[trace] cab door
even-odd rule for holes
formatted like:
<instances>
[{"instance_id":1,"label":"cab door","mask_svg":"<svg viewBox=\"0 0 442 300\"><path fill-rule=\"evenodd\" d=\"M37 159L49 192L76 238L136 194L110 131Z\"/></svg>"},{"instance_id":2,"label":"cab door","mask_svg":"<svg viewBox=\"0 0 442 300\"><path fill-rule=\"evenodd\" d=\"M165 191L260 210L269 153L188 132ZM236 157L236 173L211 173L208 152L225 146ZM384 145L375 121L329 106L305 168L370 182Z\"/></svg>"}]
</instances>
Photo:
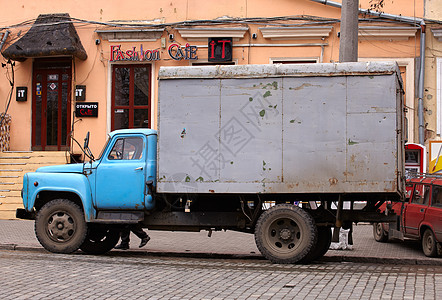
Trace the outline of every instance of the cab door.
<instances>
[{"instance_id":1,"label":"cab door","mask_svg":"<svg viewBox=\"0 0 442 300\"><path fill-rule=\"evenodd\" d=\"M404 232L406 236L417 238L419 237L419 227L424 219L425 214L428 207L430 195L431 190L429 185L420 184L416 184L412 197L409 203L405 206L404 213Z\"/></svg>"},{"instance_id":2,"label":"cab door","mask_svg":"<svg viewBox=\"0 0 442 300\"><path fill-rule=\"evenodd\" d=\"M96 201L97 209L101 210L105 209L116 210L144 210L145 171L146 159L146 137L142 135L132 135L129 137L118 137L114 138L110 147L111 150L104 154L101 162L97 168L96 179Z\"/></svg>"}]
</instances>

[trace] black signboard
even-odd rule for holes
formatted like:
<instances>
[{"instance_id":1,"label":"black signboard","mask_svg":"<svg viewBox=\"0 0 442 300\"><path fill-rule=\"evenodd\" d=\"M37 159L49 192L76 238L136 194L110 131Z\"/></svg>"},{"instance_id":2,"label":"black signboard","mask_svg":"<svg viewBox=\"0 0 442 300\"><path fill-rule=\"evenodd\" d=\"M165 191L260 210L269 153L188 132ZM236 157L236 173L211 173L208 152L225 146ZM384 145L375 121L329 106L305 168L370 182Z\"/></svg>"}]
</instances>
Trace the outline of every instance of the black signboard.
<instances>
[{"instance_id":1,"label":"black signboard","mask_svg":"<svg viewBox=\"0 0 442 300\"><path fill-rule=\"evenodd\" d=\"M27 87L17 87L16 90L16 101L27 101Z\"/></svg>"},{"instance_id":2,"label":"black signboard","mask_svg":"<svg viewBox=\"0 0 442 300\"><path fill-rule=\"evenodd\" d=\"M233 46L232 38L209 38L208 41L209 41L208 48L208 61L213 62L221 62L232 61L232 44Z\"/></svg>"},{"instance_id":3,"label":"black signboard","mask_svg":"<svg viewBox=\"0 0 442 300\"><path fill-rule=\"evenodd\" d=\"M75 91L76 101L85 101L86 99L86 86L84 85L77 85Z\"/></svg>"},{"instance_id":4,"label":"black signboard","mask_svg":"<svg viewBox=\"0 0 442 300\"><path fill-rule=\"evenodd\" d=\"M84 103L76 103L75 105L75 109L76 117L98 117L98 102L86 102Z\"/></svg>"}]
</instances>

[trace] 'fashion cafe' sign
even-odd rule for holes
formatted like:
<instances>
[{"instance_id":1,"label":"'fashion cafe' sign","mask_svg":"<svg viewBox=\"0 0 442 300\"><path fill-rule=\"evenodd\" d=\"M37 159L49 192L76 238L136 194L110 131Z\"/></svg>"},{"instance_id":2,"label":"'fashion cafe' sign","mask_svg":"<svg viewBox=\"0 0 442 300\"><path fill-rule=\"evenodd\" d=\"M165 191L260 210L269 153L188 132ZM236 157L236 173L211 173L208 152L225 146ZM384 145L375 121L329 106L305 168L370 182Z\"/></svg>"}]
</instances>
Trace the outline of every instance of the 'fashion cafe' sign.
<instances>
[{"instance_id":1,"label":"'fashion cafe' sign","mask_svg":"<svg viewBox=\"0 0 442 300\"><path fill-rule=\"evenodd\" d=\"M143 49L143 45L141 44L139 50L137 47L133 47L127 50L122 50L120 45L110 45L110 62L119 61L156 61L161 59L160 55L160 51L157 49ZM198 59L196 52L197 52L197 46L192 46L187 43L184 47L174 43L169 46L168 50L168 54L171 59L176 60L194 60Z\"/></svg>"}]
</instances>

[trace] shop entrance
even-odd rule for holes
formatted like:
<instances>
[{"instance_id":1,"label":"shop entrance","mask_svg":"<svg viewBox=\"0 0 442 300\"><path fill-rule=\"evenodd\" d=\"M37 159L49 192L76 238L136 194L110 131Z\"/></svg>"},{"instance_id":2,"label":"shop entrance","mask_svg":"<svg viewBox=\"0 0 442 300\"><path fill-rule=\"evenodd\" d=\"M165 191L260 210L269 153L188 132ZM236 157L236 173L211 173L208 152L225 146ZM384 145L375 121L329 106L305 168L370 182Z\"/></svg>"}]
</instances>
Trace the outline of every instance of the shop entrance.
<instances>
[{"instance_id":1,"label":"shop entrance","mask_svg":"<svg viewBox=\"0 0 442 300\"><path fill-rule=\"evenodd\" d=\"M35 60L33 67L32 100L32 150L54 151L69 150L69 140L66 136L69 134L71 106L71 73L72 75L71 58L54 60L50 59L41 59Z\"/></svg>"},{"instance_id":2,"label":"shop entrance","mask_svg":"<svg viewBox=\"0 0 442 300\"><path fill-rule=\"evenodd\" d=\"M135 65L113 65L112 72L111 126L111 130L131 128L150 128L151 126L149 118L150 114L150 101L151 65L143 65L137 64Z\"/></svg>"}]
</instances>

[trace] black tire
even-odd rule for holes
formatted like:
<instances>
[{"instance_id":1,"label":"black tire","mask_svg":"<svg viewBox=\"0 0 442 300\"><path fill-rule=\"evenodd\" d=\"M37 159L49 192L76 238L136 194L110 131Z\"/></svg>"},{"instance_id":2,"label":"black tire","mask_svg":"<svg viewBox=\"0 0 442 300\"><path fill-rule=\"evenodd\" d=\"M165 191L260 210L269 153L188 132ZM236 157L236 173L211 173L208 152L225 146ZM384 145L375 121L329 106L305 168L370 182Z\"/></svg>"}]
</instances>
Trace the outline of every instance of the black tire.
<instances>
[{"instance_id":1,"label":"black tire","mask_svg":"<svg viewBox=\"0 0 442 300\"><path fill-rule=\"evenodd\" d=\"M93 224L89 224L88 232L84 241L80 248L84 252L88 254L95 254L93 255L103 254L113 249L118 242L120 237L120 231L114 228L110 228L102 225Z\"/></svg>"},{"instance_id":2,"label":"black tire","mask_svg":"<svg viewBox=\"0 0 442 300\"><path fill-rule=\"evenodd\" d=\"M422 236L422 246L423 252L426 256L431 257L436 257L437 255L437 243L434 234L431 229L426 229L423 235Z\"/></svg>"},{"instance_id":3,"label":"black tire","mask_svg":"<svg viewBox=\"0 0 442 300\"><path fill-rule=\"evenodd\" d=\"M258 248L265 258L274 263L286 264L298 262L304 258L311 249L317 243L317 229L313 218L307 212L296 206L289 204L279 204L263 212L258 221L255 230L255 241Z\"/></svg>"},{"instance_id":4,"label":"black tire","mask_svg":"<svg viewBox=\"0 0 442 300\"><path fill-rule=\"evenodd\" d=\"M317 229L318 235L316 244L310 251L303 259L299 261L299 263L306 264L319 259L325 255L329 249L332 241L332 235L331 228L329 227L318 227Z\"/></svg>"},{"instance_id":5,"label":"black tire","mask_svg":"<svg viewBox=\"0 0 442 300\"><path fill-rule=\"evenodd\" d=\"M47 203L38 211L35 222L35 232L38 240L43 247L50 252L59 253L71 253L77 250L83 242L86 236L87 228L83 212L78 205L66 199L56 199Z\"/></svg>"},{"instance_id":6,"label":"black tire","mask_svg":"<svg viewBox=\"0 0 442 300\"><path fill-rule=\"evenodd\" d=\"M388 232L384 230L382 223L373 223L373 235L374 239L378 242L387 242L388 240Z\"/></svg>"}]
</instances>

